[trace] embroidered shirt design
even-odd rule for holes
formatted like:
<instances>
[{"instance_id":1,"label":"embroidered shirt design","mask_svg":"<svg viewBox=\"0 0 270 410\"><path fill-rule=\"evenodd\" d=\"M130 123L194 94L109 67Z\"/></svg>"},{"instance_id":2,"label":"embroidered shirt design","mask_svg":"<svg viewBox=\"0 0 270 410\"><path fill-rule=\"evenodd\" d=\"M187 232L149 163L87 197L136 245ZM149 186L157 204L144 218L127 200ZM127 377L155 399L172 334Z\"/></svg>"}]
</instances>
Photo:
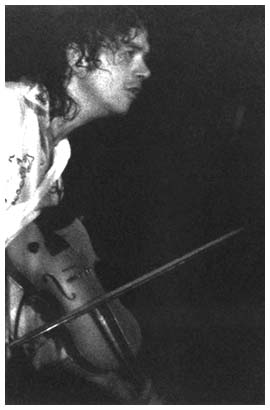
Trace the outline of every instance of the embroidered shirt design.
<instances>
[{"instance_id":1,"label":"embroidered shirt design","mask_svg":"<svg viewBox=\"0 0 270 410\"><path fill-rule=\"evenodd\" d=\"M9 162L14 163L16 163L19 167L19 172L21 180L20 181L18 189L16 191L16 195L12 202L11 201L11 205L15 205L19 199L20 195L25 184L25 180L27 175L30 171L35 157L28 154L26 154L21 158L17 157L16 158L14 154L9 157Z\"/></svg>"}]
</instances>

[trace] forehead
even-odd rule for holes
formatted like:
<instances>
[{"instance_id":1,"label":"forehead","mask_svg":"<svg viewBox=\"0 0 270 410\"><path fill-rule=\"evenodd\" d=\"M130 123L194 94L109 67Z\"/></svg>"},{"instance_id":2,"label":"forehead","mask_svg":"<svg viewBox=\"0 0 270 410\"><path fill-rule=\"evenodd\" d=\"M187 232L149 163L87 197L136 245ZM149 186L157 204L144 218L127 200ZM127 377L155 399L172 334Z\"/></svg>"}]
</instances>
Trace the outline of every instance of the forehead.
<instances>
[{"instance_id":1,"label":"forehead","mask_svg":"<svg viewBox=\"0 0 270 410\"><path fill-rule=\"evenodd\" d=\"M130 40L126 43L122 42L122 46L134 47L133 48L146 54L150 52L150 47L148 39L148 34L146 30L137 30L133 28L130 31Z\"/></svg>"}]
</instances>

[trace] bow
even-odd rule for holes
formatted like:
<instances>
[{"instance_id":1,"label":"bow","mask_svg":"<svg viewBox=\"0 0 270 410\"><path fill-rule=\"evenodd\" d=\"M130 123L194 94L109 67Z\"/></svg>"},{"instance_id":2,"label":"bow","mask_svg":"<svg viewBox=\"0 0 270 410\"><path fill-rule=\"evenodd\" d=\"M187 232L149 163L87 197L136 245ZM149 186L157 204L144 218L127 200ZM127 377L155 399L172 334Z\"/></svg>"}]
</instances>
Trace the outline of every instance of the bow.
<instances>
[{"instance_id":1,"label":"bow","mask_svg":"<svg viewBox=\"0 0 270 410\"><path fill-rule=\"evenodd\" d=\"M92 300L71 312L48 324L41 326L35 330L9 343L9 348L18 347L27 342L34 340L40 336L48 333L62 325L66 324L103 304L112 300L158 277L175 269L186 262L189 261L198 255L222 243L226 240L240 233L244 228L241 227L217 238L187 253L180 257L133 280L128 283L121 286L116 289L111 291Z\"/></svg>"}]
</instances>

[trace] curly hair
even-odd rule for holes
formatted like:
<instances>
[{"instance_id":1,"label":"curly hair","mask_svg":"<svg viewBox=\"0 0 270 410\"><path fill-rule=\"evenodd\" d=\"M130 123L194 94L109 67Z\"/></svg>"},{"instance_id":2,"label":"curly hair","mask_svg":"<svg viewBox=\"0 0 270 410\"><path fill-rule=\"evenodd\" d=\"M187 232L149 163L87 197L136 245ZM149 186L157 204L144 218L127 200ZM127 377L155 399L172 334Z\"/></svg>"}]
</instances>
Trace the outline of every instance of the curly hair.
<instances>
[{"instance_id":1,"label":"curly hair","mask_svg":"<svg viewBox=\"0 0 270 410\"><path fill-rule=\"evenodd\" d=\"M135 29L133 36L137 36L137 31L145 29L145 24L133 7L123 6L66 6L63 14L59 15L53 25L53 31L46 34L46 43L42 47L42 55L37 73L32 79L40 84L47 92L49 96L50 106L50 117L62 116L66 119L72 119L77 115L78 108L75 102L67 93L66 87L71 77L72 73L68 65L66 54L67 48L73 43L78 47L82 55L76 64L79 65L85 58L88 64L88 70L91 71L99 67L99 62L98 57L99 51L102 46L108 47L114 52L119 48L121 44L130 42L131 38L131 29Z\"/></svg>"}]
</instances>

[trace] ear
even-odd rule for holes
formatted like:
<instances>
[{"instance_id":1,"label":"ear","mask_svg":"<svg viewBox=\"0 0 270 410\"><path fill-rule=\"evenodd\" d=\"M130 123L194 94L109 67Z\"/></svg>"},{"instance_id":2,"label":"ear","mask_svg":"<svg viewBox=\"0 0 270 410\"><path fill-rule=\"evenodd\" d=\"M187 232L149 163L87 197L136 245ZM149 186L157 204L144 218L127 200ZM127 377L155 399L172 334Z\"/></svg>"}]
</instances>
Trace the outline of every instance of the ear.
<instances>
[{"instance_id":1,"label":"ear","mask_svg":"<svg viewBox=\"0 0 270 410\"><path fill-rule=\"evenodd\" d=\"M76 43L72 43L67 47L66 54L68 64L74 73L81 75L85 73L87 68L88 68L89 62L88 64L86 56L82 57L83 53L79 47Z\"/></svg>"}]
</instances>

